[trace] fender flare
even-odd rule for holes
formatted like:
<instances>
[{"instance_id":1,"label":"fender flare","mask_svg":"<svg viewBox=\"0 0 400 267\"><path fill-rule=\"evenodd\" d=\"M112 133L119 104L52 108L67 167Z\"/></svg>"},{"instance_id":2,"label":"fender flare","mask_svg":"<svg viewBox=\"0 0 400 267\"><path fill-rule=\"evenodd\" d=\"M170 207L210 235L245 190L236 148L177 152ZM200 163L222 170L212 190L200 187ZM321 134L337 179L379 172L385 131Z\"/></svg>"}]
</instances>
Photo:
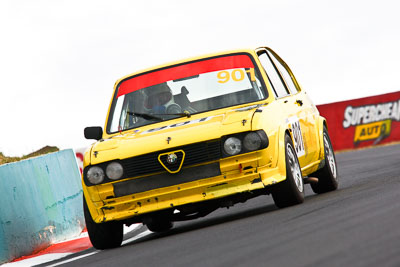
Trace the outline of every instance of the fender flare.
<instances>
[{"instance_id":1,"label":"fender flare","mask_svg":"<svg viewBox=\"0 0 400 267\"><path fill-rule=\"evenodd\" d=\"M291 128L289 127L289 123L286 123L286 124L279 127L278 134L278 168L280 173L285 175L283 176L286 177L286 154L285 139L285 135L289 135L293 143L293 136Z\"/></svg>"},{"instance_id":2,"label":"fender flare","mask_svg":"<svg viewBox=\"0 0 400 267\"><path fill-rule=\"evenodd\" d=\"M328 125L326 120L324 117L320 116L318 118L317 124L318 128L318 132L319 148L320 153L319 154L319 159L322 160L325 158L324 142L323 138L323 134L324 126L328 129Z\"/></svg>"}]
</instances>

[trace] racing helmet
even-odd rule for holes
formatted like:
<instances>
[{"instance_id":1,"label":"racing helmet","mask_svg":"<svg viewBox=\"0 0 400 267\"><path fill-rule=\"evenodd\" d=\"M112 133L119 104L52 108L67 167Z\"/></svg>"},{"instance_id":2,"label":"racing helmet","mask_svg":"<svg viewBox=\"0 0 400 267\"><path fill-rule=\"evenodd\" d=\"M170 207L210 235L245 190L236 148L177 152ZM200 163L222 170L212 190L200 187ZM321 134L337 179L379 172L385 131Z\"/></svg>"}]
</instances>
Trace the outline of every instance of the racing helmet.
<instances>
[{"instance_id":1,"label":"racing helmet","mask_svg":"<svg viewBox=\"0 0 400 267\"><path fill-rule=\"evenodd\" d=\"M150 109L154 112L157 113L167 113L167 111L168 107L174 103L173 98L172 90L170 88L167 84L168 83L162 83L156 85L150 86L146 88L144 88L145 93L147 96L146 100L144 104L145 108Z\"/></svg>"}]
</instances>

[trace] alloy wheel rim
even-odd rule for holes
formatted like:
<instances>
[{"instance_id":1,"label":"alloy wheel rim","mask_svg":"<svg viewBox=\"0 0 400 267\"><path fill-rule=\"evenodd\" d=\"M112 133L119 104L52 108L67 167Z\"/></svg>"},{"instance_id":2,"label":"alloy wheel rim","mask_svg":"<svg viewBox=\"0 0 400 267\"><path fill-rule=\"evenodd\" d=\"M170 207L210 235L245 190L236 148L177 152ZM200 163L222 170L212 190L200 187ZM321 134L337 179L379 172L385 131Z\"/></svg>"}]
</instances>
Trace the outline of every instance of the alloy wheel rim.
<instances>
[{"instance_id":1,"label":"alloy wheel rim","mask_svg":"<svg viewBox=\"0 0 400 267\"><path fill-rule=\"evenodd\" d=\"M290 169L295 182L297 188L299 192L303 192L304 188L303 181L299 164L294 155L294 153L293 149L289 143L287 146L288 160Z\"/></svg>"},{"instance_id":2,"label":"alloy wheel rim","mask_svg":"<svg viewBox=\"0 0 400 267\"><path fill-rule=\"evenodd\" d=\"M324 136L324 142L325 148L326 158L328 161L329 166L334 179L337 179L337 175L336 164L334 155L333 150L325 134Z\"/></svg>"}]
</instances>

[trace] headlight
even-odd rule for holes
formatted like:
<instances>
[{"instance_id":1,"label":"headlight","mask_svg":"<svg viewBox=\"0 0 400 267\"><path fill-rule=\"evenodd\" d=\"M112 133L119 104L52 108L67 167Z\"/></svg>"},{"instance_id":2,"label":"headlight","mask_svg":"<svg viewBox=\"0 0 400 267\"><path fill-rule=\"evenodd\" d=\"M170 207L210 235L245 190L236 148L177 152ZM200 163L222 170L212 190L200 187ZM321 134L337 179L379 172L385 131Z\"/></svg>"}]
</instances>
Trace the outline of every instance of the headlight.
<instances>
[{"instance_id":1,"label":"headlight","mask_svg":"<svg viewBox=\"0 0 400 267\"><path fill-rule=\"evenodd\" d=\"M244 137L243 144L246 150L252 151L257 150L261 147L261 143L262 143L260 136L255 132L250 132Z\"/></svg>"},{"instance_id":2,"label":"headlight","mask_svg":"<svg viewBox=\"0 0 400 267\"><path fill-rule=\"evenodd\" d=\"M224 149L227 154L231 155L235 155L240 153L242 145L241 142L241 140L235 137L228 137L224 143Z\"/></svg>"},{"instance_id":3,"label":"headlight","mask_svg":"<svg viewBox=\"0 0 400 267\"><path fill-rule=\"evenodd\" d=\"M107 177L113 180L115 180L121 178L123 174L123 168L121 164L117 162L113 162L109 164L108 165L106 169L106 173Z\"/></svg>"},{"instance_id":4,"label":"headlight","mask_svg":"<svg viewBox=\"0 0 400 267\"><path fill-rule=\"evenodd\" d=\"M87 173L87 179L88 179L90 183L94 184L98 184L102 182L104 179L104 172L102 168L96 166L90 168Z\"/></svg>"}]
</instances>

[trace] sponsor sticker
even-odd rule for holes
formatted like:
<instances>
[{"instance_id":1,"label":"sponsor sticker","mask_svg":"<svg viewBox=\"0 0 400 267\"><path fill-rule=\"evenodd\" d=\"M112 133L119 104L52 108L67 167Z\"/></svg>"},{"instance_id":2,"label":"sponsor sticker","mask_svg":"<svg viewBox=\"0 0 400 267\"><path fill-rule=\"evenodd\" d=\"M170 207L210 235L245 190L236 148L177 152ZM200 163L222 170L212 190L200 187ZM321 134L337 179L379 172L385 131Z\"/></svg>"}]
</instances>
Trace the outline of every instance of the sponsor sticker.
<instances>
[{"instance_id":1,"label":"sponsor sticker","mask_svg":"<svg viewBox=\"0 0 400 267\"><path fill-rule=\"evenodd\" d=\"M217 116L208 116L210 117L206 117L199 119L187 121L182 122L164 126L156 128L155 128L141 132L140 134L144 134L156 132L172 128L180 127L186 125L195 124L207 121Z\"/></svg>"}]
</instances>

